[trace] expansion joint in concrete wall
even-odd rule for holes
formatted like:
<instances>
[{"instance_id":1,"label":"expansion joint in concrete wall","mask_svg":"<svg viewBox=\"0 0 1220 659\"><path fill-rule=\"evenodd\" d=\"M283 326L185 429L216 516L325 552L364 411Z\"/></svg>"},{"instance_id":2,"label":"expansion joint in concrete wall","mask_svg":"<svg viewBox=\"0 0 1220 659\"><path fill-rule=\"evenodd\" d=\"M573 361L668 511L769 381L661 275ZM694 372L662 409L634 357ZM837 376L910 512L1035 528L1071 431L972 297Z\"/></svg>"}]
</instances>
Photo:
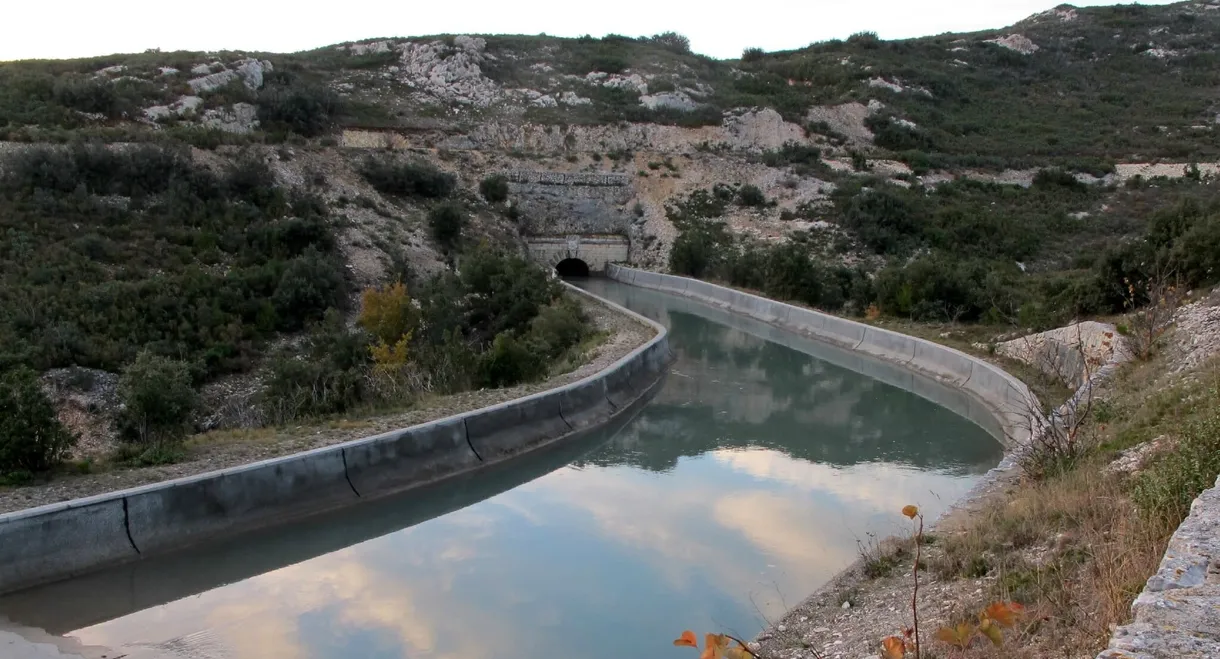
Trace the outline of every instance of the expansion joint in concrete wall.
<instances>
[{"instance_id":1,"label":"expansion joint in concrete wall","mask_svg":"<svg viewBox=\"0 0 1220 659\"><path fill-rule=\"evenodd\" d=\"M561 420L565 423L570 431L576 429L566 418L563 413L561 404L559 411L559 416Z\"/></svg>"},{"instance_id":2,"label":"expansion joint in concrete wall","mask_svg":"<svg viewBox=\"0 0 1220 659\"><path fill-rule=\"evenodd\" d=\"M361 495L351 480L347 459L347 453L346 449L341 449L340 451L342 458L345 478L353 493L359 498Z\"/></svg>"},{"instance_id":3,"label":"expansion joint in concrete wall","mask_svg":"<svg viewBox=\"0 0 1220 659\"><path fill-rule=\"evenodd\" d=\"M142 553L134 541L131 531L130 522L130 517L128 507L128 500L125 496L122 500L122 506L124 523L126 535L132 547L138 555Z\"/></svg>"},{"instance_id":4,"label":"expansion joint in concrete wall","mask_svg":"<svg viewBox=\"0 0 1220 659\"><path fill-rule=\"evenodd\" d=\"M463 434L471 451L480 462L484 461L483 457L478 453L470 439L470 435L467 423L467 420L464 416L462 420L463 426Z\"/></svg>"}]
</instances>

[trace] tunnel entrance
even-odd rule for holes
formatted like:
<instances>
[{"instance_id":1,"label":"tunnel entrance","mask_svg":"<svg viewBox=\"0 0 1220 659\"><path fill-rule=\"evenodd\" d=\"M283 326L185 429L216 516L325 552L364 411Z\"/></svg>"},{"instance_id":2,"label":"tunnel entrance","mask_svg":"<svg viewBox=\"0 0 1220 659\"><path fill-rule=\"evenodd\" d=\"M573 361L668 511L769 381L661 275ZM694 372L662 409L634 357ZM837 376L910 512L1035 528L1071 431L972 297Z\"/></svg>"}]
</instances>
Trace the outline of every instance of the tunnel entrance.
<instances>
[{"instance_id":1,"label":"tunnel entrance","mask_svg":"<svg viewBox=\"0 0 1220 659\"><path fill-rule=\"evenodd\" d=\"M586 262L577 258L567 258L562 260L555 266L555 270L558 275L565 278L572 277L588 277L590 274L590 268Z\"/></svg>"}]
</instances>

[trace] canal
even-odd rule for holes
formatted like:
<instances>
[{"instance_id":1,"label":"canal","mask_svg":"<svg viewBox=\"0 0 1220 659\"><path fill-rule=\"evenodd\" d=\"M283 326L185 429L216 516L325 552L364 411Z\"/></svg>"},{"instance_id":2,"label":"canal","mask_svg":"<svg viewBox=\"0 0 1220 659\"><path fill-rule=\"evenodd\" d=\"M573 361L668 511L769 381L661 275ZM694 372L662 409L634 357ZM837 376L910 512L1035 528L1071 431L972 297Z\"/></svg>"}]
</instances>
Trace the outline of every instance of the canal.
<instances>
[{"instance_id":1,"label":"canal","mask_svg":"<svg viewBox=\"0 0 1220 659\"><path fill-rule=\"evenodd\" d=\"M695 653L669 644L685 628L751 637L855 559L858 541L903 530L901 507L913 502L934 518L1000 459L1002 447L982 428L914 394L838 365L860 358L679 297L596 279L578 284L668 326L675 361L661 387L636 413L586 437L475 475L167 556L0 598L0 613L14 620L140 657L255 659L456 658L460 659L690 657Z\"/></svg>"}]
</instances>

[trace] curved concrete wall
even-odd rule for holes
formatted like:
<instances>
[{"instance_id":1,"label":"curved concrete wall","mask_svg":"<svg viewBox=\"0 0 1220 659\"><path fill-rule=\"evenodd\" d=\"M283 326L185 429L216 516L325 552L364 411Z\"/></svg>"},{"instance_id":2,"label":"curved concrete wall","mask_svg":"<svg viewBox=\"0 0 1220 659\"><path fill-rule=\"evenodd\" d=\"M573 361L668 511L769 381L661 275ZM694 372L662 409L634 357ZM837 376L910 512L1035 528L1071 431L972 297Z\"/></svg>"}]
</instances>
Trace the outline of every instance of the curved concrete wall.
<instances>
[{"instance_id":1,"label":"curved concrete wall","mask_svg":"<svg viewBox=\"0 0 1220 659\"><path fill-rule=\"evenodd\" d=\"M654 338L605 369L580 381L508 402L381 435L288 456L156 484L0 515L0 594L212 538L275 523L407 489L506 460L603 423L630 407L660 378L671 359L665 327L570 285L573 293L588 296L655 329Z\"/></svg>"},{"instance_id":2,"label":"curved concrete wall","mask_svg":"<svg viewBox=\"0 0 1220 659\"><path fill-rule=\"evenodd\" d=\"M1045 425L1037 399L1025 384L998 367L954 349L933 342L697 280L612 265L607 270L607 277L624 283L684 296L774 325L783 329L888 361L931 377L965 392L981 404L998 425L998 439L1009 449L1025 444L1034 433Z\"/></svg>"}]
</instances>

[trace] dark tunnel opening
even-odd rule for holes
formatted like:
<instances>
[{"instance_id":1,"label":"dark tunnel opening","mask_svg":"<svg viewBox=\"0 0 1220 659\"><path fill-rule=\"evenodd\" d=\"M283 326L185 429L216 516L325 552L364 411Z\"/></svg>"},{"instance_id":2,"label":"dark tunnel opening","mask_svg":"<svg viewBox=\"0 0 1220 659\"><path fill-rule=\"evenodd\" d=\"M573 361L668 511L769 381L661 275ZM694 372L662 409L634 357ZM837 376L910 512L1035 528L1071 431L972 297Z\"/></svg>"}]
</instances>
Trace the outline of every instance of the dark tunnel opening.
<instances>
[{"instance_id":1,"label":"dark tunnel opening","mask_svg":"<svg viewBox=\"0 0 1220 659\"><path fill-rule=\"evenodd\" d=\"M568 258L561 261L555 266L555 270L558 275L563 278L576 277L589 277L590 271L588 264L583 260L575 258Z\"/></svg>"}]
</instances>

